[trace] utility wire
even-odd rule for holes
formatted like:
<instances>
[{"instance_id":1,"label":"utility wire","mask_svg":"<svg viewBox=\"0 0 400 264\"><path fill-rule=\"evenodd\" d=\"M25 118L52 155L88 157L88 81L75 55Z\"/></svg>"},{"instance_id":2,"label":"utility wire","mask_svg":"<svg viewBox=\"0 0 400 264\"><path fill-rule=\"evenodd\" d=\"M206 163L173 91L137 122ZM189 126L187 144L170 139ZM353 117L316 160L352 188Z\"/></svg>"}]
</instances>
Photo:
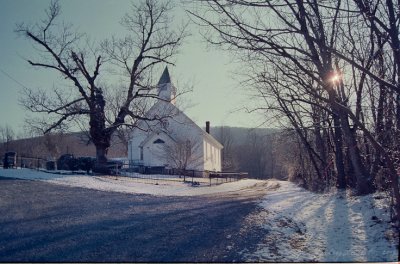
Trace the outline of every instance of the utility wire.
<instances>
[{"instance_id":1,"label":"utility wire","mask_svg":"<svg viewBox=\"0 0 400 264\"><path fill-rule=\"evenodd\" d=\"M14 78L9 74L2 69L0 67L0 70L3 74L16 83L22 87L26 89L30 89L24 85L20 82Z\"/></svg>"}]
</instances>

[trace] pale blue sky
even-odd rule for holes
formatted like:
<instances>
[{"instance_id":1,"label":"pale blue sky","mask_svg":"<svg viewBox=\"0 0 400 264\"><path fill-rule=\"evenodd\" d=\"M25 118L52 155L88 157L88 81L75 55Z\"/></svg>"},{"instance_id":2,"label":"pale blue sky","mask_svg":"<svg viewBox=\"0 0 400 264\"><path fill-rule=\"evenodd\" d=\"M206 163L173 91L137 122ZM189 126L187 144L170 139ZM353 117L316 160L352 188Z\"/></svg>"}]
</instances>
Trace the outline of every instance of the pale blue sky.
<instances>
[{"instance_id":1,"label":"pale blue sky","mask_svg":"<svg viewBox=\"0 0 400 264\"><path fill-rule=\"evenodd\" d=\"M187 115L202 127L207 119L215 126L222 125L252 127L258 126L262 121L259 116L247 114L243 110L235 111L248 102L248 91L239 85L233 73L238 66L231 63L229 55L213 48L208 48L204 41L199 34L199 29L194 25L190 25L190 31L192 36L188 38L176 60L176 67L169 67L172 81L178 86L187 83L193 84L194 91L183 98L188 101L191 106L186 111ZM40 0L0 0L0 7L0 125L7 124L16 130L21 130L26 112L18 104L19 91L22 86L51 88L54 82L55 72L33 69L23 58L35 53L28 40L17 36L14 32L16 23L22 22L31 23L38 21L44 17L44 10L48 5L50 1ZM123 29L119 24L120 19L129 8L130 2L123 0L114 1L108 0L60 0L62 11L62 19L79 27L80 31L87 33L92 39L100 41ZM174 17L177 21L187 20L186 13L177 1L178 6L175 10Z\"/></svg>"}]
</instances>

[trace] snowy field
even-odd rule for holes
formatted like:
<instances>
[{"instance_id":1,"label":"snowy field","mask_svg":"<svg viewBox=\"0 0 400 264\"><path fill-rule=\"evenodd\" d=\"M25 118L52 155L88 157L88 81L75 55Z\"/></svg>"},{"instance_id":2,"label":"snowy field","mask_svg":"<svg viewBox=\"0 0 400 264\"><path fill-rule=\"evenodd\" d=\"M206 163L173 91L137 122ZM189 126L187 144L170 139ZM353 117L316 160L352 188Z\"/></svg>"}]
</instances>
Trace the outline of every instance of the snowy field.
<instances>
[{"instance_id":1,"label":"snowy field","mask_svg":"<svg viewBox=\"0 0 400 264\"><path fill-rule=\"evenodd\" d=\"M187 183L175 181L163 181L160 174L160 182L152 181L148 183L139 182L134 178L125 177L105 176L68 175L62 174L55 174L39 171L27 169L0 169L0 176L10 177L14 178L34 180L39 180L55 184L93 189L104 191L128 193L150 194L160 196L190 196L197 195L214 194L226 192L233 192L267 183L265 181L246 179L234 182L230 182L218 185L209 186L205 185L193 187L191 183Z\"/></svg>"},{"instance_id":2,"label":"snowy field","mask_svg":"<svg viewBox=\"0 0 400 264\"><path fill-rule=\"evenodd\" d=\"M289 182L271 180L268 185L269 191L260 204L261 210L248 218L249 224L262 225L264 229L268 230L268 235L255 252L242 252L247 255L249 261L260 262L266 261L301 262L365 262L398 261L398 239L394 230L389 229L389 223L388 201L383 193L359 197L350 196L350 192L343 191L335 193L322 195L309 192Z\"/></svg>"}]
</instances>

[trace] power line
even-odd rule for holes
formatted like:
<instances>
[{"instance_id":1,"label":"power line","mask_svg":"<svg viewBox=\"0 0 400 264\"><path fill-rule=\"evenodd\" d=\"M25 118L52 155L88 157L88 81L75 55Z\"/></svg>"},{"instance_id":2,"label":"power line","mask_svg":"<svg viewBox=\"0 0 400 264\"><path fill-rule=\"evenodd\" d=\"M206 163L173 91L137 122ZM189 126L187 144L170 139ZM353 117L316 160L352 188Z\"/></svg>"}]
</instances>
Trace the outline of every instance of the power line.
<instances>
[{"instance_id":1,"label":"power line","mask_svg":"<svg viewBox=\"0 0 400 264\"><path fill-rule=\"evenodd\" d=\"M9 74L2 69L0 67L0 70L3 74L16 83L22 87L26 89L30 89L24 85L20 82L14 78Z\"/></svg>"}]
</instances>

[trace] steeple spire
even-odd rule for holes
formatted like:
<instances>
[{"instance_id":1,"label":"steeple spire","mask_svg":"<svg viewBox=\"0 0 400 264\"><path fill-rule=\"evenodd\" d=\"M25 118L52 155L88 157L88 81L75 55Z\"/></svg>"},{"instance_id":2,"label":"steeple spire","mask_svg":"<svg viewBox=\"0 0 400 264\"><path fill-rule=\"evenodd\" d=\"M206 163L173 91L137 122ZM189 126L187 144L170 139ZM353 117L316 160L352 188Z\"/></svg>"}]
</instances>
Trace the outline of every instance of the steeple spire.
<instances>
[{"instance_id":1,"label":"steeple spire","mask_svg":"<svg viewBox=\"0 0 400 264\"><path fill-rule=\"evenodd\" d=\"M158 81L158 85L169 83L171 83L170 75L169 74L168 67L166 66L163 73L160 78L159 83Z\"/></svg>"},{"instance_id":2,"label":"steeple spire","mask_svg":"<svg viewBox=\"0 0 400 264\"><path fill-rule=\"evenodd\" d=\"M158 86L158 94L159 98L160 98L171 103L171 104L175 104L176 90L176 89L171 82L170 73L169 75L168 67L166 66L161 76L157 86Z\"/></svg>"}]
</instances>

